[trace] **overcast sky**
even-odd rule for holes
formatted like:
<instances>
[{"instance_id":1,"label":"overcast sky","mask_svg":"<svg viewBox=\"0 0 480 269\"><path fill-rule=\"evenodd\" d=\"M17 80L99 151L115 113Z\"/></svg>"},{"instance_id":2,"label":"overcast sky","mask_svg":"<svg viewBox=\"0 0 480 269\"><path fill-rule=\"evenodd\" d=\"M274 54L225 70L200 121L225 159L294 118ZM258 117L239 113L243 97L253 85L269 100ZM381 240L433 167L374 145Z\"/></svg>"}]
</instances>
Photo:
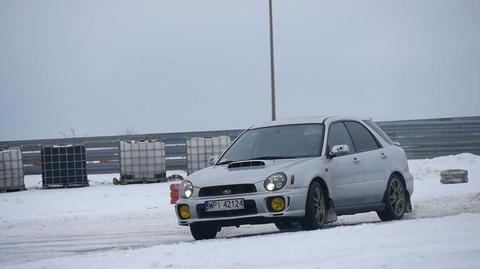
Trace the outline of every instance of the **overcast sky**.
<instances>
[{"instance_id":1,"label":"overcast sky","mask_svg":"<svg viewBox=\"0 0 480 269\"><path fill-rule=\"evenodd\" d=\"M61 137L60 131L67 133L73 127L78 136L89 136L123 134L128 127L139 133L168 132L244 128L270 119L269 41L268 36L268 0L261 0L105 1L45 1L0 0L0 140L8 140ZM480 0L321 1L317 0L274 0L275 47L278 118L331 114L370 117L376 120L389 120L480 115Z\"/></svg>"}]
</instances>

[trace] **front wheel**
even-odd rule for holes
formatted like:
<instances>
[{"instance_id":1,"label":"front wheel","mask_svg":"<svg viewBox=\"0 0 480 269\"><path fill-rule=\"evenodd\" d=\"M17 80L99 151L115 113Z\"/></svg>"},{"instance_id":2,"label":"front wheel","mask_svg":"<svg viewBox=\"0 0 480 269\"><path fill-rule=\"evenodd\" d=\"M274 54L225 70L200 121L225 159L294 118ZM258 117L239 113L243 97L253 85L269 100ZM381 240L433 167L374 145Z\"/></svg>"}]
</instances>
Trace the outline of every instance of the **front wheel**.
<instances>
[{"instance_id":1,"label":"front wheel","mask_svg":"<svg viewBox=\"0 0 480 269\"><path fill-rule=\"evenodd\" d=\"M212 225L204 224L198 224L192 223L194 224L190 224L190 229L191 233L195 240L199 240L212 239L216 237L217 233L217 227Z\"/></svg>"},{"instance_id":2,"label":"front wheel","mask_svg":"<svg viewBox=\"0 0 480 269\"><path fill-rule=\"evenodd\" d=\"M305 211L305 216L300 224L303 230L313 230L322 228L326 220L326 201L324 191L321 184L315 181L311 183L311 184L308 190Z\"/></svg>"},{"instance_id":3,"label":"front wheel","mask_svg":"<svg viewBox=\"0 0 480 269\"><path fill-rule=\"evenodd\" d=\"M380 219L384 221L398 220L402 218L406 210L406 206L407 200L405 187L401 179L398 175L392 175L389 180L385 194L384 199L385 207L385 211L378 211L377 214Z\"/></svg>"}]
</instances>

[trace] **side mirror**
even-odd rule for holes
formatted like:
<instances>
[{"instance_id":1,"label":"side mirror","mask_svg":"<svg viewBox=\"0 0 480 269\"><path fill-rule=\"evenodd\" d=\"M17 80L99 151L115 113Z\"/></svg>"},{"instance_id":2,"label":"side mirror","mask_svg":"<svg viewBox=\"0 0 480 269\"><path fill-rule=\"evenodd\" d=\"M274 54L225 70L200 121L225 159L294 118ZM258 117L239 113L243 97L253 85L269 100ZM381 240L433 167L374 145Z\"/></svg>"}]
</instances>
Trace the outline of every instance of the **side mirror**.
<instances>
[{"instance_id":1,"label":"side mirror","mask_svg":"<svg viewBox=\"0 0 480 269\"><path fill-rule=\"evenodd\" d=\"M211 165L211 166L215 164L217 162L218 158L218 156L216 155L212 156L211 156L208 161L209 165Z\"/></svg>"},{"instance_id":2,"label":"side mirror","mask_svg":"<svg viewBox=\"0 0 480 269\"><path fill-rule=\"evenodd\" d=\"M334 157L339 156L345 155L349 153L350 151L349 146L345 144L340 144L342 145L336 145L332 147L330 151L330 155Z\"/></svg>"}]
</instances>

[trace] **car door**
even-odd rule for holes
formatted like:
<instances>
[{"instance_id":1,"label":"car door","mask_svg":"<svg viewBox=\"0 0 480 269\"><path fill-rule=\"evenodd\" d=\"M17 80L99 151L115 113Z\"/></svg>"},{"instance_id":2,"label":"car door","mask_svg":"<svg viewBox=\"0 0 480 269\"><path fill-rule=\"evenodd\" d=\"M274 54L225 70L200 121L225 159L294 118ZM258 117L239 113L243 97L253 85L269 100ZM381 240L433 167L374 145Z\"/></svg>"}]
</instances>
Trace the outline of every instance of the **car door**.
<instances>
[{"instance_id":1,"label":"car door","mask_svg":"<svg viewBox=\"0 0 480 269\"><path fill-rule=\"evenodd\" d=\"M358 162L358 155L355 151L355 147L343 122L336 122L331 124L330 123L327 140L327 150L330 151L333 146L347 144L350 149L350 153L345 155L332 157L329 160L328 170L333 188L332 193L332 197L335 203L336 207L341 207L361 203L364 198L364 182L361 170L362 163Z\"/></svg>"},{"instance_id":2,"label":"car door","mask_svg":"<svg viewBox=\"0 0 480 269\"><path fill-rule=\"evenodd\" d=\"M386 174L387 166L385 163L383 152L381 145L367 128L361 123L354 121L345 121L345 125L351 137L357 153L358 161L362 164L361 168L365 185L365 202L377 202L382 200L388 178Z\"/></svg>"}]
</instances>

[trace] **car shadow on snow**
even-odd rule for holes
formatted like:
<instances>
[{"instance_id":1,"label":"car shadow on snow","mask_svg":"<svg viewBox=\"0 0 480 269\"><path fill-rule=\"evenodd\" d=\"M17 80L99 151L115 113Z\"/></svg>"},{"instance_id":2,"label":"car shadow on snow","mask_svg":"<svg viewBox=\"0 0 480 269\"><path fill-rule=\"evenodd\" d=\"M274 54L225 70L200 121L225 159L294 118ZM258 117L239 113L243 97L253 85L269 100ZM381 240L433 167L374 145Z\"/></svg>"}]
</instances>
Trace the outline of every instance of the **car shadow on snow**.
<instances>
[{"instance_id":1,"label":"car shadow on snow","mask_svg":"<svg viewBox=\"0 0 480 269\"><path fill-rule=\"evenodd\" d=\"M364 213L355 215L345 216L341 216L336 222L327 224L320 230L340 229L344 227L352 227L364 225L369 224L381 225L385 224L386 225L394 223L401 221L409 221L418 219L433 218L440 218L448 216L457 215L464 213L474 213L468 211L446 212L446 214L422 214L423 212L419 212L414 209L414 211L405 215L403 219L395 221L391 221L383 222L377 217L375 213ZM274 230L256 233L253 231L244 230L245 233L237 234L233 231L228 234L223 235L216 238L218 239L232 239L245 238L259 236L271 235L288 233L301 232L310 232L298 229L292 229L290 230Z\"/></svg>"},{"instance_id":2,"label":"car shadow on snow","mask_svg":"<svg viewBox=\"0 0 480 269\"><path fill-rule=\"evenodd\" d=\"M276 230L254 233L256 232L250 231L250 232L246 230L241 232L246 232L241 234L235 234L235 232L231 232L230 234L226 234L221 236L218 236L217 239L233 239L253 237L260 236L280 234L300 232L310 232L305 230L295 229L288 230ZM360 222L350 223L340 223L334 222L336 223L327 224L321 229L323 230L334 229L343 227L356 226L366 224L382 223L380 220L371 221L365 220ZM271 228L274 229L276 228Z\"/></svg>"}]
</instances>

